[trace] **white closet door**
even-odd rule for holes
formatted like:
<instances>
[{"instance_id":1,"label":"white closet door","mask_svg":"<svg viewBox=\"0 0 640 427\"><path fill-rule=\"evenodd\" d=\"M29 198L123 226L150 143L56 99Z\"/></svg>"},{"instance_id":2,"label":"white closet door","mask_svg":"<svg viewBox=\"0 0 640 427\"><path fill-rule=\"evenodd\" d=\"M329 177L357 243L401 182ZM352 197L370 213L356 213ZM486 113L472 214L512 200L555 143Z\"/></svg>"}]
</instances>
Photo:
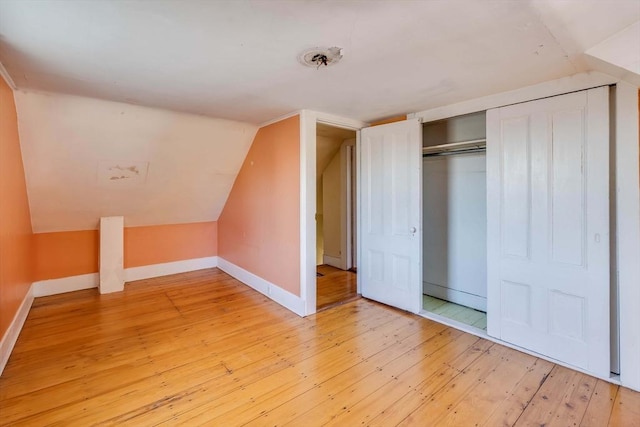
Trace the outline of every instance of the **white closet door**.
<instances>
[{"instance_id":1,"label":"white closet door","mask_svg":"<svg viewBox=\"0 0 640 427\"><path fill-rule=\"evenodd\" d=\"M359 276L362 286L362 296L416 313L420 310L421 304L421 200L421 125L416 119L363 129L361 133L361 228L361 256Z\"/></svg>"},{"instance_id":2,"label":"white closet door","mask_svg":"<svg viewBox=\"0 0 640 427\"><path fill-rule=\"evenodd\" d=\"M495 337L603 376L609 375L609 157L608 88L604 87L492 110L487 112L487 174L488 244L488 333Z\"/></svg>"}]
</instances>

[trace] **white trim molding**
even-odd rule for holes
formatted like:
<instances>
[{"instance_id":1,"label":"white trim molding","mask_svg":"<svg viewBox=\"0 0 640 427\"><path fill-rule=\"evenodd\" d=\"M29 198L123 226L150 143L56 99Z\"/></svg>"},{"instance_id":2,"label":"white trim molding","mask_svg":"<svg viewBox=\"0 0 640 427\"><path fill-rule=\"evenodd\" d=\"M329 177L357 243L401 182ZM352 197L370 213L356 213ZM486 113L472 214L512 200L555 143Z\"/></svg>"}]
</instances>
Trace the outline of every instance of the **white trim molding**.
<instances>
[{"instance_id":1,"label":"white trim molding","mask_svg":"<svg viewBox=\"0 0 640 427\"><path fill-rule=\"evenodd\" d=\"M302 317L305 316L305 305L303 299L258 276L222 258L218 258L218 268L257 291L268 297L285 308Z\"/></svg>"},{"instance_id":2,"label":"white trim molding","mask_svg":"<svg viewBox=\"0 0 640 427\"><path fill-rule=\"evenodd\" d=\"M304 303L304 315L314 314L316 310L316 299L315 286L316 276L315 272L316 266L316 225L315 214L316 192L316 118L312 111L303 110L300 115L300 235L300 295Z\"/></svg>"},{"instance_id":3,"label":"white trim molding","mask_svg":"<svg viewBox=\"0 0 640 427\"><path fill-rule=\"evenodd\" d=\"M218 266L218 256L206 257L151 265L126 268L124 274L125 278L125 282L140 280L169 275L187 272L216 267Z\"/></svg>"},{"instance_id":4,"label":"white trim molding","mask_svg":"<svg viewBox=\"0 0 640 427\"><path fill-rule=\"evenodd\" d=\"M97 288L99 284L99 273L92 273L88 274L59 278L34 282L32 286L34 297L40 297L53 295L80 290L93 288Z\"/></svg>"},{"instance_id":5,"label":"white trim molding","mask_svg":"<svg viewBox=\"0 0 640 427\"><path fill-rule=\"evenodd\" d=\"M32 304L34 300L33 289L33 285L29 287L29 288L9 327L0 341L0 373L1 375L6 365L27 317Z\"/></svg>"},{"instance_id":6,"label":"white trim molding","mask_svg":"<svg viewBox=\"0 0 640 427\"><path fill-rule=\"evenodd\" d=\"M328 113L306 110L309 113L311 113L315 116L316 122L326 124L331 126L336 127L353 130L359 130L365 127L370 126L370 123L358 120L343 117L335 115Z\"/></svg>"}]
</instances>

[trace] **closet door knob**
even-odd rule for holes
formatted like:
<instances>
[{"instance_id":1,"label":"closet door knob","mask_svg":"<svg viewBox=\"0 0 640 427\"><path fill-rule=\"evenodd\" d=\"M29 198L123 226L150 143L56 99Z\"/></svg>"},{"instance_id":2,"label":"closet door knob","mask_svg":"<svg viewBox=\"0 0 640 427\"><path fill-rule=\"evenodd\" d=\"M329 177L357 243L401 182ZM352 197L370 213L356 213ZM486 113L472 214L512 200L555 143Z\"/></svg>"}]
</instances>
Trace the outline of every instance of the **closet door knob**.
<instances>
[{"instance_id":1,"label":"closet door knob","mask_svg":"<svg viewBox=\"0 0 640 427\"><path fill-rule=\"evenodd\" d=\"M412 227L411 226L410 231L412 234L416 233L417 230L416 227Z\"/></svg>"}]
</instances>

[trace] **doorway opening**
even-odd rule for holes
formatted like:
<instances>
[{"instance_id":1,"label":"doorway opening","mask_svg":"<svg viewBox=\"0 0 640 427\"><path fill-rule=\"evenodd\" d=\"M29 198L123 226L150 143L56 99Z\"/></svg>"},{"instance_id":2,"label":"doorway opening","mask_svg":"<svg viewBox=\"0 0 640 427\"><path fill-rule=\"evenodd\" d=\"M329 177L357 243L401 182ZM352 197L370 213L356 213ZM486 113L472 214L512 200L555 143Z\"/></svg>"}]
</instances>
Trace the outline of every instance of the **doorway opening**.
<instances>
[{"instance_id":1,"label":"doorway opening","mask_svg":"<svg viewBox=\"0 0 640 427\"><path fill-rule=\"evenodd\" d=\"M335 127L317 122L316 131L316 296L316 310L322 310L358 298L356 274L356 184L356 131Z\"/></svg>"},{"instance_id":2,"label":"doorway opening","mask_svg":"<svg viewBox=\"0 0 640 427\"><path fill-rule=\"evenodd\" d=\"M482 331L487 331L487 298L486 163L486 112L481 112L423 124L423 294L422 307L425 311Z\"/></svg>"}]
</instances>

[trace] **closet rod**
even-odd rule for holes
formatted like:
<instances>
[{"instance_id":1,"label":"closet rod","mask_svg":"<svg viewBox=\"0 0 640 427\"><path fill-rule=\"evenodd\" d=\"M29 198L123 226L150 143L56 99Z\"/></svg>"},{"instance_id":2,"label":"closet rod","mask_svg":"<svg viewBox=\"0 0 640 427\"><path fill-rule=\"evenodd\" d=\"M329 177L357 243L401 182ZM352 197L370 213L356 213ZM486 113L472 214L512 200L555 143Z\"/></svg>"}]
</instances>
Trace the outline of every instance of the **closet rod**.
<instances>
[{"instance_id":1,"label":"closet rod","mask_svg":"<svg viewBox=\"0 0 640 427\"><path fill-rule=\"evenodd\" d=\"M445 156L450 155L465 154L482 152L486 152L486 148L483 147L481 148L464 149L452 151L444 151L429 153L424 153L422 157L424 158L427 157Z\"/></svg>"},{"instance_id":2,"label":"closet rod","mask_svg":"<svg viewBox=\"0 0 640 427\"><path fill-rule=\"evenodd\" d=\"M423 155L434 155L447 152L457 152L482 149L485 149L486 145L486 140L485 138L479 139L464 141L453 143L422 147Z\"/></svg>"}]
</instances>

